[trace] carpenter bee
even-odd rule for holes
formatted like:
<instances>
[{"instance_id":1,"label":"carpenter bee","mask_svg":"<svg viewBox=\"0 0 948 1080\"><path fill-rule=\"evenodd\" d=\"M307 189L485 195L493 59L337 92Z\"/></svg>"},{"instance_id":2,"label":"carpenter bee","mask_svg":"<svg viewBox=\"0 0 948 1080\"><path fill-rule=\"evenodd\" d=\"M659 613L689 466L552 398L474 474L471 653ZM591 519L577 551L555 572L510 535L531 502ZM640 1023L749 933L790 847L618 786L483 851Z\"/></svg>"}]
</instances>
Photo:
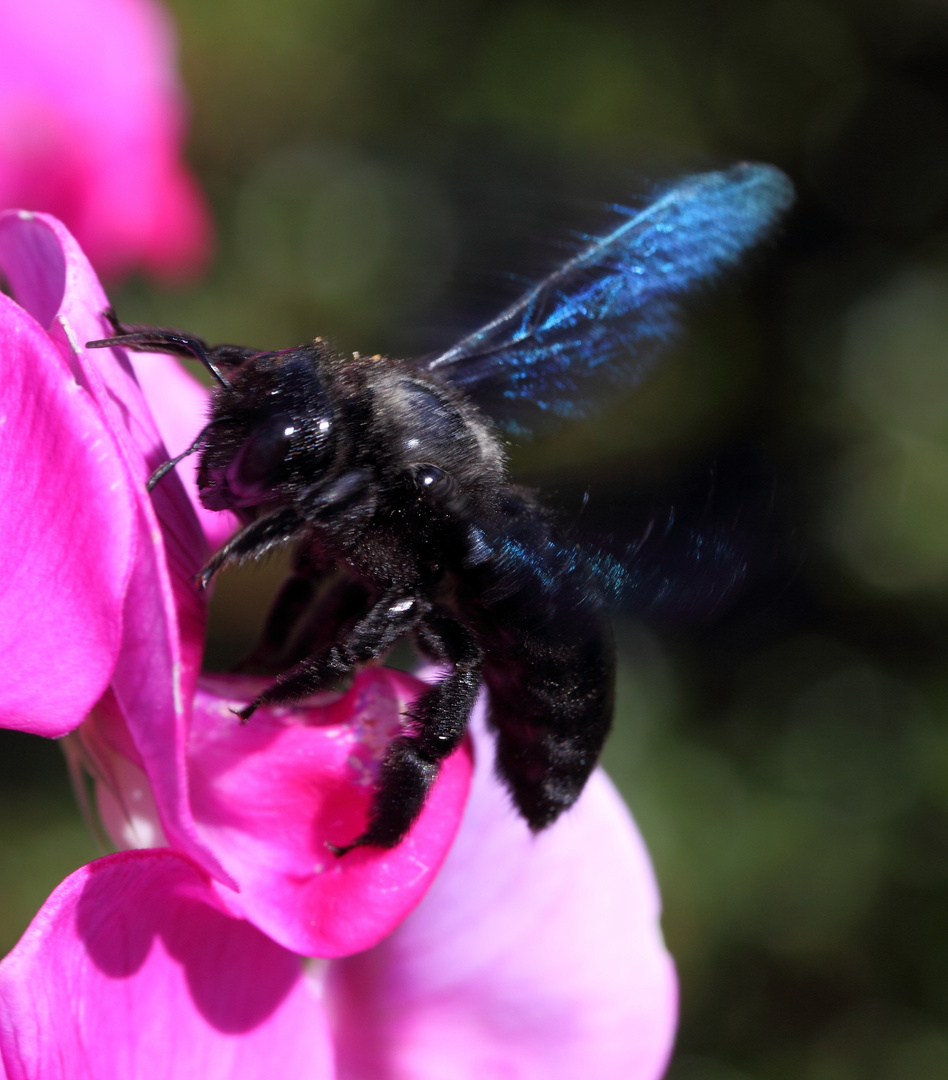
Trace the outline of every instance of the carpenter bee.
<instances>
[{"instance_id":1,"label":"carpenter bee","mask_svg":"<svg viewBox=\"0 0 948 1080\"><path fill-rule=\"evenodd\" d=\"M484 327L437 356L411 361L338 355L322 339L277 353L229 345L210 346L195 336L157 328L125 328L113 317L114 336L88 345L175 353L200 359L215 379L210 420L187 451L157 471L152 486L185 455L200 451L198 479L201 500L208 509L236 511L244 526L208 561L199 578L204 586L224 567L289 542L296 543L295 569L278 596L257 654L284 672L239 714L246 720L260 705L292 702L323 690L410 635L420 653L447 670L416 699L402 734L392 740L381 764L365 832L334 849L340 855L358 846L393 847L418 817L443 760L459 745L482 684L487 690L498 772L531 830L543 830L575 802L594 767L611 723L615 658L604 610L628 587L635 568L567 540L535 493L511 482L506 465L504 437L524 437L564 419L589 415L606 394L634 383L679 326L681 297L712 278L766 236L793 199L791 183L772 166L746 164L681 180L596 240Z\"/></svg>"}]
</instances>

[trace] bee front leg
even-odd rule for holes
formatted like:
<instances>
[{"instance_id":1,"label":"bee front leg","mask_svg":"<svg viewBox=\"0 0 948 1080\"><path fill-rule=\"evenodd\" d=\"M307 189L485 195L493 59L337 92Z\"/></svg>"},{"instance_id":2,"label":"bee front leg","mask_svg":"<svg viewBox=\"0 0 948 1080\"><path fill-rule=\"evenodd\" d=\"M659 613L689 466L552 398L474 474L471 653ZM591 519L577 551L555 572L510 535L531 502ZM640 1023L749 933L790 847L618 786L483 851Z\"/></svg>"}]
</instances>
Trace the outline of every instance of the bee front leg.
<instances>
[{"instance_id":1,"label":"bee front leg","mask_svg":"<svg viewBox=\"0 0 948 1080\"><path fill-rule=\"evenodd\" d=\"M246 526L229 539L211 558L198 574L198 582L205 589L217 572L226 565L232 565L248 558L257 558L272 548L293 540L305 525L293 507L282 507L257 519Z\"/></svg>"},{"instance_id":2,"label":"bee front leg","mask_svg":"<svg viewBox=\"0 0 948 1080\"><path fill-rule=\"evenodd\" d=\"M343 640L356 624L372 607L370 594L362 583L344 571L336 568L314 569L305 563L298 566L296 572L287 579L276 598L268 617L260 640L239 666L239 670L276 675L287 670L307 657L321 653L336 641Z\"/></svg>"}]
</instances>

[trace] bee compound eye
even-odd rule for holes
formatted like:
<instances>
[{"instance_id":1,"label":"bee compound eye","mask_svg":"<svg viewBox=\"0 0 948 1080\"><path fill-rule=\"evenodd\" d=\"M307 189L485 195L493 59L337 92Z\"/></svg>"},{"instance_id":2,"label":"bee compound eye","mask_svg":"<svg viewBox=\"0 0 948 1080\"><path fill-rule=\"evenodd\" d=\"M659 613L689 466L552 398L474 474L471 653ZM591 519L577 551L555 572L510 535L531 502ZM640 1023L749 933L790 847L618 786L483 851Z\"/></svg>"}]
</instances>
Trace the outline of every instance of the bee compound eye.
<instances>
[{"instance_id":1,"label":"bee compound eye","mask_svg":"<svg viewBox=\"0 0 948 1080\"><path fill-rule=\"evenodd\" d=\"M264 494L267 487L275 481L290 449L297 427L289 414L279 413L268 418L252 429L227 471L227 486L234 496L244 499Z\"/></svg>"},{"instance_id":2,"label":"bee compound eye","mask_svg":"<svg viewBox=\"0 0 948 1080\"><path fill-rule=\"evenodd\" d=\"M441 469L436 466L428 464L415 465L413 472L413 479L420 492L428 498L435 500L443 500L452 496L455 490L455 486L451 477Z\"/></svg>"}]
</instances>

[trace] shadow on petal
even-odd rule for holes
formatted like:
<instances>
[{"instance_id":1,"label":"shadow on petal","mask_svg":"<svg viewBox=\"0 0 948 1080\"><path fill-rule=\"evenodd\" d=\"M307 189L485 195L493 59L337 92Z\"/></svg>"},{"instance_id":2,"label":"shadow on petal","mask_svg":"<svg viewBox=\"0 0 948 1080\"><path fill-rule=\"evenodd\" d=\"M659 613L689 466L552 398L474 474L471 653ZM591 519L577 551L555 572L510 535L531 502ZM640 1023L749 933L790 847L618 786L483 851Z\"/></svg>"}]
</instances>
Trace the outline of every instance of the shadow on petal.
<instances>
[{"instance_id":1,"label":"shadow on petal","mask_svg":"<svg viewBox=\"0 0 948 1080\"><path fill-rule=\"evenodd\" d=\"M325 1080L333 1076L332 1045L317 988L305 975L300 960L246 923L223 912L207 875L188 859L166 848L110 855L76 871L54 891L20 941L0 965L0 1056L10 1080L177 1080L185 1076L207 1080L257 1080L261 1077Z\"/></svg>"},{"instance_id":2,"label":"shadow on petal","mask_svg":"<svg viewBox=\"0 0 948 1080\"><path fill-rule=\"evenodd\" d=\"M300 978L300 963L295 956L278 946L248 922L231 917L196 899L181 897L162 916L160 931L166 951L182 963L195 1007L213 1028L222 1032L236 1034L257 1028L283 1003ZM235 992L228 973L237 970L253 973L252 981L244 985L244 993Z\"/></svg>"},{"instance_id":3,"label":"shadow on petal","mask_svg":"<svg viewBox=\"0 0 948 1080\"><path fill-rule=\"evenodd\" d=\"M114 979L128 979L140 970L159 939L165 953L181 965L195 1007L213 1029L232 1034L255 1029L280 1006L300 978L300 962L250 924L223 912L202 874L181 859L182 869L173 875L163 874L163 889L156 893L152 860L166 853L138 852L120 874L102 872L89 877L76 904L76 927L90 961L105 975Z\"/></svg>"}]
</instances>

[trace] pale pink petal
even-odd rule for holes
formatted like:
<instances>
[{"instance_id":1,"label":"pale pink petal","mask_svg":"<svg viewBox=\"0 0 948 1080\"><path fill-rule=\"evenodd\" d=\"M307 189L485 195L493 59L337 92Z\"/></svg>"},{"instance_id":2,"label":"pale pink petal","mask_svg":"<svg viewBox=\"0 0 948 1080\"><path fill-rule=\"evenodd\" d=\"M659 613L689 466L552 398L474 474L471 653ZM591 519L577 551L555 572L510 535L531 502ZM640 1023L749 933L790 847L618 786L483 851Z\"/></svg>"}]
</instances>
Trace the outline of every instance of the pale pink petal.
<instances>
[{"instance_id":1,"label":"pale pink petal","mask_svg":"<svg viewBox=\"0 0 948 1080\"><path fill-rule=\"evenodd\" d=\"M166 14L153 0L33 0L0 4L0 207L16 206L55 213L67 223L100 271L114 275L140 263L163 275L196 269L206 260L211 226L203 198L180 160L184 113L182 94L174 71L173 34Z\"/></svg>"},{"instance_id":2,"label":"pale pink petal","mask_svg":"<svg viewBox=\"0 0 948 1080\"><path fill-rule=\"evenodd\" d=\"M363 832L377 767L390 739L400 730L400 713L424 686L409 676L377 667L360 671L350 692L320 707L259 709L245 725L227 709L245 703L261 685L240 686L240 681L215 678L199 689L194 709L190 747L192 807L200 835L241 888L239 895L229 894L232 907L283 945L305 955L332 957L366 949L392 930L420 900L435 879L459 826L469 788L472 761L466 744L445 761L422 814L406 838L395 849L361 848L337 858L326 846L327 841L342 847Z\"/></svg>"},{"instance_id":3,"label":"pale pink petal","mask_svg":"<svg viewBox=\"0 0 948 1080\"><path fill-rule=\"evenodd\" d=\"M664 1072L673 1039L677 994L674 970L659 930L659 898L646 850L620 798L602 772L595 772L577 806L552 828L534 838L513 811L490 769L491 753L482 736L471 798L459 836L440 874L422 903L390 937L371 951L332 964L327 988L336 1031L338 1072L341 1080L566 1080L655 1080Z\"/></svg>"},{"instance_id":4,"label":"pale pink petal","mask_svg":"<svg viewBox=\"0 0 948 1080\"><path fill-rule=\"evenodd\" d=\"M0 239L18 256L6 264L12 289L29 297L37 318L49 318L49 337L97 405L124 463L124 486L134 499L138 548L126 589L122 642L112 680L112 690L151 783L168 840L226 881L230 881L195 833L188 802L185 750L190 706L200 666L206 623L206 598L194 580L207 551L204 535L178 477L171 474L150 496L144 486L149 475L168 455L123 349L86 350L83 343L111 332L102 314L109 304L87 259L62 224L45 214L0 213ZM56 296L59 307L49 311Z\"/></svg>"},{"instance_id":5,"label":"pale pink petal","mask_svg":"<svg viewBox=\"0 0 948 1080\"><path fill-rule=\"evenodd\" d=\"M155 802L154 793L114 693L110 687L64 748L71 769L76 777L87 774L94 779L95 808L101 825L117 849L166 847L168 842ZM86 789L83 784L79 789L83 797Z\"/></svg>"},{"instance_id":6,"label":"pale pink petal","mask_svg":"<svg viewBox=\"0 0 948 1080\"><path fill-rule=\"evenodd\" d=\"M12 952L0 964L0 1053L10 1080L179 1080L186 1077L215 1080L332 1080L331 1046L318 994L303 972L299 959L244 922L222 911L204 874L185 858L167 850L121 853L97 861L72 874L54 892Z\"/></svg>"},{"instance_id":7,"label":"pale pink petal","mask_svg":"<svg viewBox=\"0 0 948 1080\"><path fill-rule=\"evenodd\" d=\"M0 352L4 377L0 381L0 427L3 449L0 459L0 592L5 616L0 621L0 653L4 674L0 691L0 725L51 736L61 735L75 727L106 688L117 660L122 632L122 610L132 562L134 509L118 450L89 396L79 385L39 325L10 299L0 294ZM0 270L6 265L5 231L0 224Z\"/></svg>"}]
</instances>

